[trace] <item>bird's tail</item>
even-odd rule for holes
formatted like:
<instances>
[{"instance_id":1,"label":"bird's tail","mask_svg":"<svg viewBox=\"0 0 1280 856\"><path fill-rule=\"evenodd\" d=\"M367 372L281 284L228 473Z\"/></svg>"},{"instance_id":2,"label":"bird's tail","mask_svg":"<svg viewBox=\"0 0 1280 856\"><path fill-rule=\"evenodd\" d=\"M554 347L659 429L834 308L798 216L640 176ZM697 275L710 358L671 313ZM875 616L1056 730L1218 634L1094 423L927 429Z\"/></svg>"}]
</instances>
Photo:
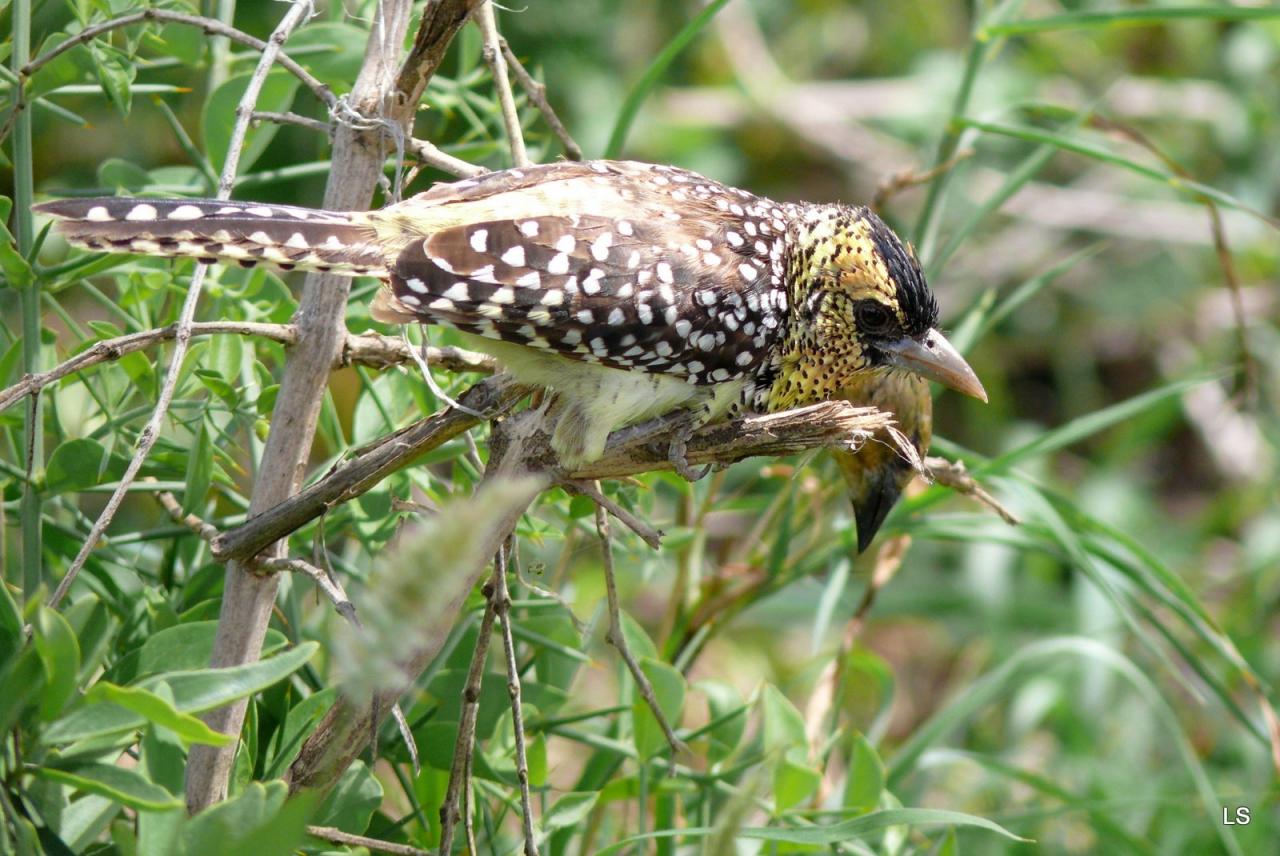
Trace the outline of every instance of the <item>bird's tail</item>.
<instances>
[{"instance_id":1,"label":"bird's tail","mask_svg":"<svg viewBox=\"0 0 1280 856\"><path fill-rule=\"evenodd\" d=\"M189 257L208 262L231 261L248 268L262 262L286 270L316 270L348 275L387 276L386 260L374 241L374 232L365 215L252 202L188 199L107 198L65 199L35 205L35 211L57 218L57 229L71 244L100 251L168 257Z\"/></svg>"}]
</instances>

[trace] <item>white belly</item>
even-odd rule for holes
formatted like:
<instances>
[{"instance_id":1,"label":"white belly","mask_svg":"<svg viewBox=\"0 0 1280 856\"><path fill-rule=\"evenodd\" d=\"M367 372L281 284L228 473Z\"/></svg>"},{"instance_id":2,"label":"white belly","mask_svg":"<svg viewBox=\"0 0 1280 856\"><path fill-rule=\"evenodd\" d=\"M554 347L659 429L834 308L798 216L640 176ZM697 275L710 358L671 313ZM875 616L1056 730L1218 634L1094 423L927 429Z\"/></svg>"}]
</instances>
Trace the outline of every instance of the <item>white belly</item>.
<instances>
[{"instance_id":1,"label":"white belly","mask_svg":"<svg viewBox=\"0 0 1280 856\"><path fill-rule=\"evenodd\" d=\"M560 400L555 412L557 419L551 442L566 469L572 470L600 458L609 434L616 429L680 410L707 406L704 422L712 421L724 415L740 397L743 385L741 380L706 386L693 385L679 377L635 370L629 371L575 360L520 345L464 333L470 347L493 355L521 382L547 387L558 393Z\"/></svg>"}]
</instances>

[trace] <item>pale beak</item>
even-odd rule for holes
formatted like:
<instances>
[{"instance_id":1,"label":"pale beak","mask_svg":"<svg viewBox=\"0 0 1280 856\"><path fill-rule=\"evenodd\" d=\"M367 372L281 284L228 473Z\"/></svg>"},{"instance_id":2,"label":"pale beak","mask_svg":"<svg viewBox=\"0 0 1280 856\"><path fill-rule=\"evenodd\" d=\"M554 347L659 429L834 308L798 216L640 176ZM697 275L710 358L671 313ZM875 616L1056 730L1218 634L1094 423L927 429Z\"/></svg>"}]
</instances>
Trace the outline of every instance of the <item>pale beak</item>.
<instances>
[{"instance_id":1,"label":"pale beak","mask_svg":"<svg viewBox=\"0 0 1280 856\"><path fill-rule=\"evenodd\" d=\"M890 364L904 369L987 403L988 398L984 388L971 367L949 341L938 330L930 329L921 340L908 337L886 344L880 344L879 348L887 353Z\"/></svg>"}]
</instances>

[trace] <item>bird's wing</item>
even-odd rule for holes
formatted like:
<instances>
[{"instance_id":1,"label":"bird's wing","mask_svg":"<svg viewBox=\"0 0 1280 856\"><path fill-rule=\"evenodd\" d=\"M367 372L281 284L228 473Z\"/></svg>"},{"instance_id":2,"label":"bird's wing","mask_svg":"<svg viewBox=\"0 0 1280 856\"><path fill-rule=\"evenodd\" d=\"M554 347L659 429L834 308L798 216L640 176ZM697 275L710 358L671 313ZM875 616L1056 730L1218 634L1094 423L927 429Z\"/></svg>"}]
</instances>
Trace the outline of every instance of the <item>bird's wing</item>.
<instances>
[{"instance_id":1,"label":"bird's wing","mask_svg":"<svg viewBox=\"0 0 1280 856\"><path fill-rule=\"evenodd\" d=\"M726 222L710 216L636 220L592 214L552 213L463 224L441 229L407 243L390 269L394 316L452 325L465 331L608 366L682 376L694 383L715 383L742 376L756 367L782 320L779 307L764 304L751 285L771 276L768 257L735 247L725 239Z\"/></svg>"}]
</instances>

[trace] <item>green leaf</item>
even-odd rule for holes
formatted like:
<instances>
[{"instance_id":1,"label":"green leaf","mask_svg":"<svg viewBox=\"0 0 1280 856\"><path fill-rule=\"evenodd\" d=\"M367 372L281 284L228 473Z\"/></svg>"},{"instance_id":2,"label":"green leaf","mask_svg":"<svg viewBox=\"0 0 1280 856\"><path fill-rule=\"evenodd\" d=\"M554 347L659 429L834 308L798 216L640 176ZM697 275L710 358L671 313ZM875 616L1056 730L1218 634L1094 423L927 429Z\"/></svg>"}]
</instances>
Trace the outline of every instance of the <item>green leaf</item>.
<instances>
[{"instance_id":1,"label":"green leaf","mask_svg":"<svg viewBox=\"0 0 1280 856\"><path fill-rule=\"evenodd\" d=\"M726 759L737 749L747 726L746 707L740 691L733 685L727 682L709 679L697 682L695 687L706 696L711 723L704 731L709 741L706 753L708 761L714 763Z\"/></svg>"},{"instance_id":2,"label":"green leaf","mask_svg":"<svg viewBox=\"0 0 1280 856\"><path fill-rule=\"evenodd\" d=\"M109 158L101 163L97 170L98 181L104 187L116 192L137 193L146 189L151 183L151 179L147 171L140 166L130 161L120 158Z\"/></svg>"},{"instance_id":3,"label":"green leaf","mask_svg":"<svg viewBox=\"0 0 1280 856\"><path fill-rule=\"evenodd\" d=\"M799 711L782 692L771 684L764 687L761 699L764 731L763 738L764 749L767 753L782 752L793 747L807 747L807 737L803 717Z\"/></svg>"},{"instance_id":4,"label":"green leaf","mask_svg":"<svg viewBox=\"0 0 1280 856\"><path fill-rule=\"evenodd\" d=\"M108 461L107 451L99 442L87 438L79 438L63 442L53 451L48 464L46 478L46 490L53 494L79 491L97 484Z\"/></svg>"},{"instance_id":5,"label":"green leaf","mask_svg":"<svg viewBox=\"0 0 1280 856\"><path fill-rule=\"evenodd\" d=\"M177 710L158 693L135 687L120 687L106 681L98 681L85 695L86 703L93 704L103 702L112 703L135 713L151 723L167 728L186 742L220 746L229 745L236 738L212 730L200 719ZM168 688L163 683L159 687Z\"/></svg>"},{"instance_id":6,"label":"green leaf","mask_svg":"<svg viewBox=\"0 0 1280 856\"><path fill-rule=\"evenodd\" d=\"M647 657L639 659L640 669L650 682L659 707L672 729L679 729L686 691L686 683L683 675L672 666L655 659ZM665 735L649 706L637 691L632 707L633 723L633 738L637 753L641 759L647 759L663 751L668 745Z\"/></svg>"},{"instance_id":7,"label":"green leaf","mask_svg":"<svg viewBox=\"0 0 1280 856\"><path fill-rule=\"evenodd\" d=\"M208 669L190 672L171 672L145 679L139 686L149 689L165 682L173 692L175 709L185 713L200 713L250 695L274 684L296 671L314 655L319 646L317 642L306 642L291 650L254 664L220 669ZM57 744L127 732L140 728L147 721L140 715L119 705L102 703L79 708L51 725L44 734L45 743Z\"/></svg>"},{"instance_id":8,"label":"green leaf","mask_svg":"<svg viewBox=\"0 0 1280 856\"><path fill-rule=\"evenodd\" d=\"M139 678L167 671L199 670L206 667L211 659L218 624L216 620L186 622L151 633L140 647L126 655L110 674L110 680L121 685L130 684ZM276 629L268 628L260 655L268 656L288 645L288 639Z\"/></svg>"},{"instance_id":9,"label":"green leaf","mask_svg":"<svg viewBox=\"0 0 1280 856\"><path fill-rule=\"evenodd\" d=\"M210 163L220 167L226 160L236 109L247 88L252 74L241 74L228 79L209 96L202 114L202 123L205 147ZM269 112L287 112L299 85L296 78L284 71L278 70L269 73L262 87L256 110ZM241 172L249 170L271 141L278 127L275 123L265 122L248 129L238 167Z\"/></svg>"},{"instance_id":10,"label":"green leaf","mask_svg":"<svg viewBox=\"0 0 1280 856\"><path fill-rule=\"evenodd\" d=\"M344 23L322 22L309 25L292 34L288 43L288 54L300 61L317 79L335 89L347 89L356 78L361 67L369 34L366 30Z\"/></svg>"},{"instance_id":11,"label":"green leaf","mask_svg":"<svg viewBox=\"0 0 1280 856\"><path fill-rule=\"evenodd\" d=\"M82 792L107 797L121 804L140 811L162 811L183 807L183 802L169 794L167 790L151 782L140 771L96 762L61 768L42 766L34 771L37 776L71 786Z\"/></svg>"},{"instance_id":12,"label":"green leaf","mask_svg":"<svg viewBox=\"0 0 1280 856\"><path fill-rule=\"evenodd\" d=\"M57 611L41 606L37 612L33 642L45 672L45 687L40 698L40 715L42 720L51 720L60 712L68 700L76 692L80 660L78 640L65 618Z\"/></svg>"},{"instance_id":13,"label":"green leaf","mask_svg":"<svg viewBox=\"0 0 1280 856\"><path fill-rule=\"evenodd\" d=\"M164 787L172 794L179 796L183 795L186 753L182 744L176 736L166 730L152 726L145 731L140 746L140 765L150 780ZM186 814L181 808L168 812L153 812L141 814L138 818L138 856L164 856L177 852Z\"/></svg>"},{"instance_id":14,"label":"green leaf","mask_svg":"<svg viewBox=\"0 0 1280 856\"><path fill-rule=\"evenodd\" d=\"M371 818L381 803L384 795L382 784L361 760L356 760L343 773L338 783L329 794L316 814L315 822L319 825L333 826L352 834L364 834L368 829Z\"/></svg>"},{"instance_id":15,"label":"green leaf","mask_svg":"<svg viewBox=\"0 0 1280 856\"><path fill-rule=\"evenodd\" d=\"M206 418L198 419L198 427L196 437L188 456L182 505L183 511L187 513L197 513L203 510L208 501L213 469L213 450Z\"/></svg>"},{"instance_id":16,"label":"green leaf","mask_svg":"<svg viewBox=\"0 0 1280 856\"><path fill-rule=\"evenodd\" d=\"M866 837L892 826L932 826L965 827L986 830L1020 842L1029 841L984 818L959 812L929 809L904 808L885 810L845 822L824 826L790 827L746 827L739 830L736 837L758 840L817 846L828 846ZM629 849L636 843L677 837L690 840L709 837L721 831L715 827L689 827L680 829L665 829L628 837L596 852L595 856L608 856Z\"/></svg>"},{"instance_id":17,"label":"green leaf","mask_svg":"<svg viewBox=\"0 0 1280 856\"><path fill-rule=\"evenodd\" d=\"M870 811L878 806L885 782L885 772L884 765L875 749L863 734L859 733L854 735L850 752L848 775L844 796L844 807L860 811Z\"/></svg>"},{"instance_id":18,"label":"green leaf","mask_svg":"<svg viewBox=\"0 0 1280 856\"><path fill-rule=\"evenodd\" d=\"M773 781L775 812L780 814L790 808L806 801L817 791L822 779L821 771L808 764L805 748L793 747L782 754L774 764Z\"/></svg>"},{"instance_id":19,"label":"green leaf","mask_svg":"<svg viewBox=\"0 0 1280 856\"><path fill-rule=\"evenodd\" d=\"M658 655L656 647L646 632L625 610L621 615L621 630L625 641L632 654L639 660L647 658L656 659Z\"/></svg>"},{"instance_id":20,"label":"green leaf","mask_svg":"<svg viewBox=\"0 0 1280 856\"><path fill-rule=\"evenodd\" d=\"M18 251L15 239L5 224L12 201L7 197L0 196L0 208L7 209L0 212L0 249L0 271L5 275L0 278L0 283L17 289L28 288L35 278L34 271L24 256Z\"/></svg>"},{"instance_id":21,"label":"green leaf","mask_svg":"<svg viewBox=\"0 0 1280 856\"><path fill-rule=\"evenodd\" d=\"M544 832L551 832L558 829L578 827L586 818L596 804L600 794L596 792L570 792L559 798L543 816L541 822Z\"/></svg>"},{"instance_id":22,"label":"green leaf","mask_svg":"<svg viewBox=\"0 0 1280 856\"><path fill-rule=\"evenodd\" d=\"M183 831L182 839L184 856L225 856L229 853L258 854L292 853L303 838L308 818L315 806L306 794L287 801L288 788L282 781L272 781L267 783L252 782L235 798L220 803L201 813L187 823Z\"/></svg>"},{"instance_id":23,"label":"green leaf","mask_svg":"<svg viewBox=\"0 0 1280 856\"><path fill-rule=\"evenodd\" d=\"M983 829L1016 841L1030 841L1016 835L998 824L981 817L954 811L913 808L883 810L858 818L827 826L796 828L766 827L748 827L739 831L739 837L758 840L824 846L865 837L893 826L950 826Z\"/></svg>"}]
</instances>

